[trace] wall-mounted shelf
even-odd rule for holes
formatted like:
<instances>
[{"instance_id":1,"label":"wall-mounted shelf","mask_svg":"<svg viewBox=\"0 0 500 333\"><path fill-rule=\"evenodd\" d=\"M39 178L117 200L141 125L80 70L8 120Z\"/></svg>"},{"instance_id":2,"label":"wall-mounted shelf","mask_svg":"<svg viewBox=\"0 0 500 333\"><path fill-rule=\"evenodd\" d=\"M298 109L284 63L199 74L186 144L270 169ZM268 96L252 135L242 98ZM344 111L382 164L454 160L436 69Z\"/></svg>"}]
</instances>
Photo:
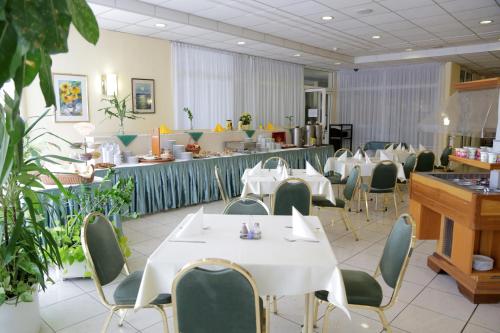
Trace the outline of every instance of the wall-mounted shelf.
<instances>
[{"instance_id":1,"label":"wall-mounted shelf","mask_svg":"<svg viewBox=\"0 0 500 333\"><path fill-rule=\"evenodd\" d=\"M452 161L467 165L486 170L500 170L500 163L491 164L484 162L479 161L455 156L453 155L449 155L449 159Z\"/></svg>"}]
</instances>

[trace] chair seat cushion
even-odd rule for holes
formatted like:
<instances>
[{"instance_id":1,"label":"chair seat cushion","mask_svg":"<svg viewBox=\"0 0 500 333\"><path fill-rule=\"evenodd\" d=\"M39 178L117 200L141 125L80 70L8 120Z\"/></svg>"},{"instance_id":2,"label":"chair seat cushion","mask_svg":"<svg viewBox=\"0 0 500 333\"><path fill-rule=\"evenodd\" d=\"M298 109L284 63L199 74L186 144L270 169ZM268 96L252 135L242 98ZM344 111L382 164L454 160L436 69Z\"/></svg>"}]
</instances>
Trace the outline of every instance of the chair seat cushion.
<instances>
[{"instance_id":1,"label":"chair seat cushion","mask_svg":"<svg viewBox=\"0 0 500 333\"><path fill-rule=\"evenodd\" d=\"M387 189L382 189L370 188L369 194L370 193L393 193L394 191L394 189L393 188ZM368 192L369 188L369 185L367 184L361 184L360 187L362 191L367 192Z\"/></svg>"},{"instance_id":2,"label":"chair seat cushion","mask_svg":"<svg viewBox=\"0 0 500 333\"><path fill-rule=\"evenodd\" d=\"M344 179L343 180L341 174L337 173L332 173L326 176L326 177L330 182L332 184L345 184L347 181L347 177Z\"/></svg>"},{"instance_id":3,"label":"chair seat cushion","mask_svg":"<svg viewBox=\"0 0 500 333\"><path fill-rule=\"evenodd\" d=\"M113 295L116 304L121 305L131 305L135 304L140 285L142 279L143 271L137 271L132 273L126 277L120 283L117 287ZM151 304L162 305L171 303L171 294L160 294L157 298L152 301Z\"/></svg>"},{"instance_id":4,"label":"chair seat cushion","mask_svg":"<svg viewBox=\"0 0 500 333\"><path fill-rule=\"evenodd\" d=\"M345 288L348 304L364 305L378 307L381 305L383 297L382 289L379 283L372 276L367 273L362 271L346 270L341 270ZM328 292L323 290L315 292L316 297L324 301L328 301Z\"/></svg>"},{"instance_id":5,"label":"chair seat cushion","mask_svg":"<svg viewBox=\"0 0 500 333\"><path fill-rule=\"evenodd\" d=\"M345 201L341 199L336 198L335 201L336 201L336 205L334 205L331 201L327 199L323 196L313 196L312 199L312 205L316 207L323 207L340 208L344 208L345 206Z\"/></svg>"}]
</instances>

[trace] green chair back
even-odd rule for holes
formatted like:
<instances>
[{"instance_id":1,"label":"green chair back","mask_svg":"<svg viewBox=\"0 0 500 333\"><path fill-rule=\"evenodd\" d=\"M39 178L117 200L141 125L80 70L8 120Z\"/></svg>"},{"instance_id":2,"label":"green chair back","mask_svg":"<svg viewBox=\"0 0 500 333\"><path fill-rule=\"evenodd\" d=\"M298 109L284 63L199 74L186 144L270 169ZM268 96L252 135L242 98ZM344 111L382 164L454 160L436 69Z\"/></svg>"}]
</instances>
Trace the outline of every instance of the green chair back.
<instances>
[{"instance_id":1,"label":"green chair back","mask_svg":"<svg viewBox=\"0 0 500 333\"><path fill-rule=\"evenodd\" d=\"M347 157L352 157L353 155L353 154L349 149L345 148L341 148L334 152L334 153L333 157L335 158L339 157L345 153L343 152L347 152Z\"/></svg>"},{"instance_id":2,"label":"green chair back","mask_svg":"<svg viewBox=\"0 0 500 333\"><path fill-rule=\"evenodd\" d=\"M98 279L99 283L103 286L115 280L121 272L125 264L125 260L120 248L113 226L109 220L103 215L99 213L90 213L85 219L82 229L82 246L87 260L93 267L94 273Z\"/></svg>"},{"instance_id":3,"label":"green chair back","mask_svg":"<svg viewBox=\"0 0 500 333\"><path fill-rule=\"evenodd\" d=\"M440 162L441 166L447 167L449 164L449 155L451 155L453 151L453 148L450 146L446 146L448 147L445 147L440 157Z\"/></svg>"},{"instance_id":4,"label":"green chair back","mask_svg":"<svg viewBox=\"0 0 500 333\"><path fill-rule=\"evenodd\" d=\"M410 154L406 159L403 166L404 171L406 179L407 180L411 179L410 178L411 172L412 172L416 169L415 168L417 162L417 158L416 154Z\"/></svg>"},{"instance_id":5,"label":"green chair back","mask_svg":"<svg viewBox=\"0 0 500 333\"><path fill-rule=\"evenodd\" d=\"M370 185L371 189L383 190L394 189L397 177L397 166L391 161L382 161L376 165L373 171Z\"/></svg>"},{"instance_id":6,"label":"green chair back","mask_svg":"<svg viewBox=\"0 0 500 333\"><path fill-rule=\"evenodd\" d=\"M386 242L381 260L379 265L380 271L384 280L389 287L395 288L398 281L408 259L411 255L412 241L414 230L414 226L410 216L406 214L402 214L398 219L394 225Z\"/></svg>"},{"instance_id":7,"label":"green chair back","mask_svg":"<svg viewBox=\"0 0 500 333\"><path fill-rule=\"evenodd\" d=\"M262 201L255 199L246 197L248 198L238 198L230 202L225 208L223 214L232 215L269 215L269 211L266 205Z\"/></svg>"},{"instance_id":8,"label":"green chair back","mask_svg":"<svg viewBox=\"0 0 500 333\"><path fill-rule=\"evenodd\" d=\"M286 168L289 168L288 164L286 160L282 158L277 156L273 156L265 160L262 167L264 169L275 169L277 168L279 163L281 162Z\"/></svg>"},{"instance_id":9,"label":"green chair back","mask_svg":"<svg viewBox=\"0 0 500 333\"><path fill-rule=\"evenodd\" d=\"M218 166L215 166L214 171L217 183L221 196L222 200L227 203L228 201L229 203L229 197L225 189L225 182L221 175L221 174L220 170Z\"/></svg>"},{"instance_id":10,"label":"green chair back","mask_svg":"<svg viewBox=\"0 0 500 333\"><path fill-rule=\"evenodd\" d=\"M302 179L294 178L288 178L279 185L274 194L273 215L292 215L292 207L294 207L303 215L310 215L312 195L310 188Z\"/></svg>"},{"instance_id":11,"label":"green chair back","mask_svg":"<svg viewBox=\"0 0 500 333\"><path fill-rule=\"evenodd\" d=\"M420 172L429 172L433 171L434 167L435 156L433 152L429 150L426 150L419 153L417 159L417 163L415 169L415 171Z\"/></svg>"},{"instance_id":12,"label":"green chair back","mask_svg":"<svg viewBox=\"0 0 500 333\"><path fill-rule=\"evenodd\" d=\"M242 268L237 265L218 259L200 261L182 269L175 278L172 289L173 297L175 332L197 333L206 332L227 332L250 333L260 332L260 313L258 293L254 282L250 275ZM210 270L203 267L216 265L219 270Z\"/></svg>"},{"instance_id":13,"label":"green chair back","mask_svg":"<svg viewBox=\"0 0 500 333\"><path fill-rule=\"evenodd\" d=\"M343 195L346 200L350 201L354 195L358 185L360 173L360 168L357 164L351 171L349 175L343 191Z\"/></svg>"}]
</instances>

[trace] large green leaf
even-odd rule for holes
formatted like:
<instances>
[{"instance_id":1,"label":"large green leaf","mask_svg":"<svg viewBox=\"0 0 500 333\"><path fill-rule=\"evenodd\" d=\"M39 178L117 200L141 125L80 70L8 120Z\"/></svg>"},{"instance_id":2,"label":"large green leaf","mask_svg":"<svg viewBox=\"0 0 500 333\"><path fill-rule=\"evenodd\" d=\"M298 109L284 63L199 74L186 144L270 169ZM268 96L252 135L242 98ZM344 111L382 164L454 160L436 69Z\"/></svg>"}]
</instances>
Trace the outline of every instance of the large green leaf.
<instances>
[{"instance_id":1,"label":"large green leaf","mask_svg":"<svg viewBox=\"0 0 500 333\"><path fill-rule=\"evenodd\" d=\"M15 31L10 24L4 22L0 22L0 87L2 87L4 83L10 79L13 73L11 70L11 64L16 53L17 43L17 36Z\"/></svg>"},{"instance_id":2,"label":"large green leaf","mask_svg":"<svg viewBox=\"0 0 500 333\"><path fill-rule=\"evenodd\" d=\"M10 9L10 18L19 36L26 41L30 43L31 47L37 48L42 47L50 54L67 52L67 40L71 18L67 7L66 0L48 0L44 1L36 0L12 0L8 2Z\"/></svg>"},{"instance_id":3,"label":"large green leaf","mask_svg":"<svg viewBox=\"0 0 500 333\"><path fill-rule=\"evenodd\" d=\"M0 0L0 20L5 20L5 12L6 0Z\"/></svg>"},{"instance_id":4,"label":"large green leaf","mask_svg":"<svg viewBox=\"0 0 500 333\"><path fill-rule=\"evenodd\" d=\"M29 50L26 56L25 61L25 67L23 85L25 87L29 85L35 78L39 71L41 59L41 52L39 48Z\"/></svg>"},{"instance_id":5,"label":"large green leaf","mask_svg":"<svg viewBox=\"0 0 500 333\"><path fill-rule=\"evenodd\" d=\"M85 0L67 0L67 6L72 16L72 23L83 37L89 42L95 45L99 38L99 28L95 17L91 9Z\"/></svg>"},{"instance_id":6,"label":"large green leaf","mask_svg":"<svg viewBox=\"0 0 500 333\"><path fill-rule=\"evenodd\" d=\"M55 104L55 94L53 86L51 69L52 61L50 57L47 53L42 50L41 54L40 63L39 75L40 87L44 96L47 108Z\"/></svg>"}]
</instances>

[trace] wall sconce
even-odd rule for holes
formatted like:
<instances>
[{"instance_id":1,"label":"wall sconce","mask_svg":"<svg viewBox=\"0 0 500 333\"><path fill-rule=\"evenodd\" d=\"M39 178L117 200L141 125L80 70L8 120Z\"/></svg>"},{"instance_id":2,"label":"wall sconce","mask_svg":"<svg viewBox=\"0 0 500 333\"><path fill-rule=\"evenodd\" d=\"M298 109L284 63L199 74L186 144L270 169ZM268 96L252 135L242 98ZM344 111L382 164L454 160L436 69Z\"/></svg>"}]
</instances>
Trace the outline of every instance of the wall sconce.
<instances>
[{"instance_id":1,"label":"wall sconce","mask_svg":"<svg viewBox=\"0 0 500 333\"><path fill-rule=\"evenodd\" d=\"M117 94L118 86L117 79L117 75L113 73L109 73L107 74L103 74L101 77L101 82L102 94L106 96L112 96L116 94Z\"/></svg>"}]
</instances>

